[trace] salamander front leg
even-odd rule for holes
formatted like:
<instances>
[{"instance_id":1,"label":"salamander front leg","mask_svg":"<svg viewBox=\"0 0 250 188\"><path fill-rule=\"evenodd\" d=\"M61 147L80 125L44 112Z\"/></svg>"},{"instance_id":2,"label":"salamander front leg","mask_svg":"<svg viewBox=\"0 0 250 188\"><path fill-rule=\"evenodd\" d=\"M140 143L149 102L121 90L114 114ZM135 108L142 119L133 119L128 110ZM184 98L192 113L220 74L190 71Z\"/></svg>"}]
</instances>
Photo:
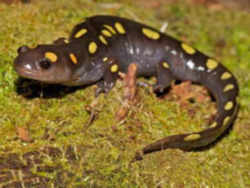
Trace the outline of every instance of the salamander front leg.
<instances>
[{"instance_id":1,"label":"salamander front leg","mask_svg":"<svg viewBox=\"0 0 250 188\"><path fill-rule=\"evenodd\" d=\"M157 81L155 85L153 85L153 88L154 92L159 93L163 93L165 89L169 87L172 81L176 79L175 78L172 74L169 68L169 64L165 61L163 61L157 65Z\"/></svg>"},{"instance_id":2,"label":"salamander front leg","mask_svg":"<svg viewBox=\"0 0 250 188\"><path fill-rule=\"evenodd\" d=\"M118 76L119 70L119 66L118 61L115 60L111 58L109 58L104 62L105 64L105 70L104 75L102 80L97 83L98 88L96 90L95 95L96 97L100 95L102 93L108 93L114 86L119 75Z\"/></svg>"}]
</instances>

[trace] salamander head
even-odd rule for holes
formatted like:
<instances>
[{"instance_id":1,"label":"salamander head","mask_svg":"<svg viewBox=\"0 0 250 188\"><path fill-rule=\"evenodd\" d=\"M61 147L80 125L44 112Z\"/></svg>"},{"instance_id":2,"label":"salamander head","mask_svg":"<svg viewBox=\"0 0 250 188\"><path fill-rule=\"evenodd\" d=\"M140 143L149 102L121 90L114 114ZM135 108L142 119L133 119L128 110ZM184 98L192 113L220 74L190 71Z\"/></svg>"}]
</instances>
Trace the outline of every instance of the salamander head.
<instances>
[{"instance_id":1,"label":"salamander head","mask_svg":"<svg viewBox=\"0 0 250 188\"><path fill-rule=\"evenodd\" d=\"M19 75L23 77L40 81L47 83L59 84L63 84L67 82L71 81L72 76L71 65L67 61L67 59L63 55L63 51L59 50L59 46L53 45L39 45L35 48L30 48L26 46L23 46L18 49L18 55L14 62L14 68Z\"/></svg>"}]
</instances>

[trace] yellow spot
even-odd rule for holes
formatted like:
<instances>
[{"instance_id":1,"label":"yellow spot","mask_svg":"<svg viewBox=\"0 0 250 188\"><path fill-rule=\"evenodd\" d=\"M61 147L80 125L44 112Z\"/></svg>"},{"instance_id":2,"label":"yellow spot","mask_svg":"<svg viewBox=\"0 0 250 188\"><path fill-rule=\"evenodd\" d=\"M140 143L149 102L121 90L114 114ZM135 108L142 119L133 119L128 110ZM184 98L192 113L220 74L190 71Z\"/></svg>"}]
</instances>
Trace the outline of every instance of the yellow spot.
<instances>
[{"instance_id":1,"label":"yellow spot","mask_svg":"<svg viewBox=\"0 0 250 188\"><path fill-rule=\"evenodd\" d=\"M112 26L108 25L104 25L104 27L105 27L109 30L114 34L116 34L116 32Z\"/></svg>"},{"instance_id":2,"label":"yellow spot","mask_svg":"<svg viewBox=\"0 0 250 188\"><path fill-rule=\"evenodd\" d=\"M167 62L163 62L162 65L164 68L168 69L169 67L168 63Z\"/></svg>"},{"instance_id":3,"label":"yellow spot","mask_svg":"<svg viewBox=\"0 0 250 188\"><path fill-rule=\"evenodd\" d=\"M70 53L70 58L73 63L76 64L78 63L76 56L72 53Z\"/></svg>"},{"instance_id":4,"label":"yellow spot","mask_svg":"<svg viewBox=\"0 0 250 188\"><path fill-rule=\"evenodd\" d=\"M229 101L229 103L228 101L224 107L225 110L231 110L232 109L234 105L232 101Z\"/></svg>"},{"instance_id":5,"label":"yellow spot","mask_svg":"<svg viewBox=\"0 0 250 188\"><path fill-rule=\"evenodd\" d=\"M196 51L196 50L187 44L186 43L182 43L181 46L185 52L191 55L195 53Z\"/></svg>"},{"instance_id":6,"label":"yellow spot","mask_svg":"<svg viewBox=\"0 0 250 188\"><path fill-rule=\"evenodd\" d=\"M103 60L103 62L106 62L108 59L108 57L104 57Z\"/></svg>"},{"instance_id":7,"label":"yellow spot","mask_svg":"<svg viewBox=\"0 0 250 188\"><path fill-rule=\"evenodd\" d=\"M126 32L122 24L118 22L116 22L115 25L115 27L120 34L125 34Z\"/></svg>"},{"instance_id":8,"label":"yellow spot","mask_svg":"<svg viewBox=\"0 0 250 188\"><path fill-rule=\"evenodd\" d=\"M222 81L223 80L229 79L232 75L228 72L224 72L221 77Z\"/></svg>"},{"instance_id":9,"label":"yellow spot","mask_svg":"<svg viewBox=\"0 0 250 188\"><path fill-rule=\"evenodd\" d=\"M201 137L200 134L192 134L187 136L183 139L186 141L191 141L199 139Z\"/></svg>"},{"instance_id":10,"label":"yellow spot","mask_svg":"<svg viewBox=\"0 0 250 188\"><path fill-rule=\"evenodd\" d=\"M45 57L51 61L52 62L56 62L57 60L57 55L53 52L46 52L45 55Z\"/></svg>"},{"instance_id":11,"label":"yellow spot","mask_svg":"<svg viewBox=\"0 0 250 188\"><path fill-rule=\"evenodd\" d=\"M156 40L160 38L160 34L159 33L148 28L142 28L142 33L149 38L152 39Z\"/></svg>"},{"instance_id":12,"label":"yellow spot","mask_svg":"<svg viewBox=\"0 0 250 188\"><path fill-rule=\"evenodd\" d=\"M223 124L223 126L226 126L228 123L230 119L230 116L228 116L224 119Z\"/></svg>"},{"instance_id":13,"label":"yellow spot","mask_svg":"<svg viewBox=\"0 0 250 188\"><path fill-rule=\"evenodd\" d=\"M218 62L212 59L208 59L206 64L208 69L212 70L216 68L218 66Z\"/></svg>"},{"instance_id":14,"label":"yellow spot","mask_svg":"<svg viewBox=\"0 0 250 188\"><path fill-rule=\"evenodd\" d=\"M108 44L106 39L104 39L106 38L101 35L99 35L99 39L103 44L107 45Z\"/></svg>"},{"instance_id":15,"label":"yellow spot","mask_svg":"<svg viewBox=\"0 0 250 188\"><path fill-rule=\"evenodd\" d=\"M231 90L234 89L234 85L232 84L228 84L225 86L223 91L226 92Z\"/></svg>"},{"instance_id":16,"label":"yellow spot","mask_svg":"<svg viewBox=\"0 0 250 188\"><path fill-rule=\"evenodd\" d=\"M87 33L87 29L84 28L80 30L75 34L75 36L73 37L78 38L86 34Z\"/></svg>"},{"instance_id":17,"label":"yellow spot","mask_svg":"<svg viewBox=\"0 0 250 188\"><path fill-rule=\"evenodd\" d=\"M110 71L113 73L118 71L118 66L119 65L115 64L111 66Z\"/></svg>"},{"instance_id":18,"label":"yellow spot","mask_svg":"<svg viewBox=\"0 0 250 188\"><path fill-rule=\"evenodd\" d=\"M111 34L108 30L104 29L101 31L103 35L107 37L111 37L112 36L112 32Z\"/></svg>"},{"instance_id":19,"label":"yellow spot","mask_svg":"<svg viewBox=\"0 0 250 188\"><path fill-rule=\"evenodd\" d=\"M89 46L88 47L89 53L94 54L97 50L98 47L96 43L94 42L90 42Z\"/></svg>"},{"instance_id":20,"label":"yellow spot","mask_svg":"<svg viewBox=\"0 0 250 188\"><path fill-rule=\"evenodd\" d=\"M213 122L210 126L210 128L213 128L217 126L217 122Z\"/></svg>"}]
</instances>

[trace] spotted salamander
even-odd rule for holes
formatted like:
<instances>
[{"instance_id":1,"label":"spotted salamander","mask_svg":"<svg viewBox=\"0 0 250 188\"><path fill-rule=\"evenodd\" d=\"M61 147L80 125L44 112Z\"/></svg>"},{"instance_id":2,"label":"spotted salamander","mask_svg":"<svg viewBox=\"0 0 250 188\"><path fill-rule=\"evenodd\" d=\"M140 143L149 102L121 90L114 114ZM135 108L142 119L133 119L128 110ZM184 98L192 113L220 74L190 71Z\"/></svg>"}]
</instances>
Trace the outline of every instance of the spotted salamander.
<instances>
[{"instance_id":1,"label":"spotted salamander","mask_svg":"<svg viewBox=\"0 0 250 188\"><path fill-rule=\"evenodd\" d=\"M112 16L95 16L88 18L82 23L75 26L68 40L61 38L48 45L39 45L34 48L23 46L18 49L18 55L15 60L14 65L15 70L20 76L36 80L47 83L60 84L70 86L75 86L97 84L98 88L96 93L108 92L114 86L120 72L126 72L130 63L136 63L138 69L137 76L155 76L157 81L153 87L154 91L161 92L170 86L170 83L175 80L189 80L196 83L199 83L207 88L216 99L218 111L215 120L204 131L169 136L144 147L137 155L138 160L145 154L169 148L178 148L187 151L205 146L213 142L227 130L235 118L238 110L237 105L238 85L236 79L231 72L216 60L205 55L190 46L156 30L149 26L123 18Z\"/></svg>"}]
</instances>

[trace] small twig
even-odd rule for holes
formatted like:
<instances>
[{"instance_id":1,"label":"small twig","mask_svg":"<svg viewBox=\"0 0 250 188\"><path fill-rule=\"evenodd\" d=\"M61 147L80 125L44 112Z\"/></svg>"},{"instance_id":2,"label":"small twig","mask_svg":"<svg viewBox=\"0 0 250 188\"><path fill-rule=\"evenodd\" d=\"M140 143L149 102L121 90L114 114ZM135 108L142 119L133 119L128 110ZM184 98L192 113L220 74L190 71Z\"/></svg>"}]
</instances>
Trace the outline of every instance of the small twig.
<instances>
[{"instance_id":1,"label":"small twig","mask_svg":"<svg viewBox=\"0 0 250 188\"><path fill-rule=\"evenodd\" d=\"M124 95L124 102L122 103L122 107L120 108L116 114L116 120L119 121L123 120L127 114L130 105L135 103L136 89L136 76L137 68L135 63L133 63L129 65L127 74L119 74L123 79L125 84Z\"/></svg>"},{"instance_id":2,"label":"small twig","mask_svg":"<svg viewBox=\"0 0 250 188\"><path fill-rule=\"evenodd\" d=\"M93 123L96 118L98 114L98 110L94 107L96 107L98 103L98 98L96 98L91 104L86 106L86 108L87 112L91 115L90 116L88 120L84 126L83 125L84 129L84 130L88 129Z\"/></svg>"}]
</instances>

